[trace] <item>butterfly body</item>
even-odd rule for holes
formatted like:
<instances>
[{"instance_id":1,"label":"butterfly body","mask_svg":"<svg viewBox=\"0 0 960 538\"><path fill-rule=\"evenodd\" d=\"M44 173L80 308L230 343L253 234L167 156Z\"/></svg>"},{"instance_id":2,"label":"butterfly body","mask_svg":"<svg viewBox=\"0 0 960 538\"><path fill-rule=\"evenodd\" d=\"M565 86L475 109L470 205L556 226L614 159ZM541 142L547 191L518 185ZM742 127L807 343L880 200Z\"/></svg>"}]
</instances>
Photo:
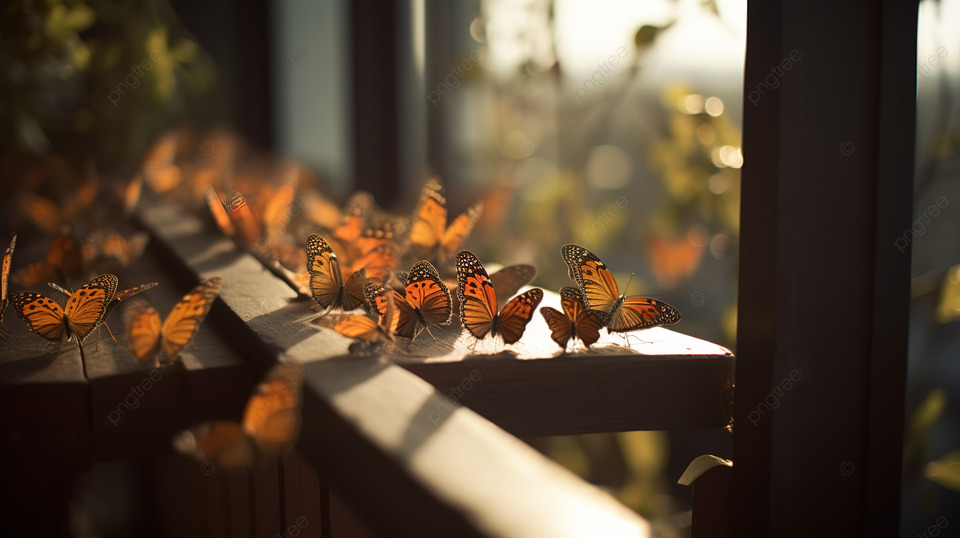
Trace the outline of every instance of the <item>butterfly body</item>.
<instances>
[{"instance_id":1,"label":"butterfly body","mask_svg":"<svg viewBox=\"0 0 960 538\"><path fill-rule=\"evenodd\" d=\"M65 307L61 308L57 302L39 293L23 292L15 292L12 297L14 308L31 331L48 340L58 343L75 336L81 346L84 338L105 319L107 307L115 295L118 282L117 276L108 274L99 276L80 288L69 297Z\"/></svg>"},{"instance_id":2,"label":"butterfly body","mask_svg":"<svg viewBox=\"0 0 960 538\"><path fill-rule=\"evenodd\" d=\"M596 255L579 245L569 244L562 247L561 254L568 267L569 274L577 283L582 295L585 307L589 310L597 312L603 317L605 327L614 332L626 332L677 323L681 318L679 311L674 307L664 302L637 296L628 296L620 294L616 281L607 267Z\"/></svg>"},{"instance_id":3,"label":"butterfly body","mask_svg":"<svg viewBox=\"0 0 960 538\"><path fill-rule=\"evenodd\" d=\"M513 298L498 312L496 294L493 283L480 262L474 254L468 251L461 251L457 257L458 293L460 304L460 319L463 326L477 339L482 339L489 335L500 335L506 344L513 344L519 340L543 297L542 289L534 288Z\"/></svg>"}]
</instances>

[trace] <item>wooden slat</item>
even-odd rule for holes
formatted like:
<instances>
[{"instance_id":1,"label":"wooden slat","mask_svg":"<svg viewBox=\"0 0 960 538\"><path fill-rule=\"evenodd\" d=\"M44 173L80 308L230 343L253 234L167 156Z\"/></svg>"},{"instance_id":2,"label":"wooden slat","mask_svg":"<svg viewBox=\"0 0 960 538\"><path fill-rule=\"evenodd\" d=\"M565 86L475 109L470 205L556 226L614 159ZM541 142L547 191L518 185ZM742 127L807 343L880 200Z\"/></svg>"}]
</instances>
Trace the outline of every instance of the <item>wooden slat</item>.
<instances>
[{"instance_id":1,"label":"wooden slat","mask_svg":"<svg viewBox=\"0 0 960 538\"><path fill-rule=\"evenodd\" d=\"M281 494L279 476L281 471L277 462L272 462L261 465L256 465L251 468L251 494L253 507L254 525L254 536L275 536L284 532L283 512L281 504L283 500Z\"/></svg>"},{"instance_id":2,"label":"wooden slat","mask_svg":"<svg viewBox=\"0 0 960 538\"><path fill-rule=\"evenodd\" d=\"M453 405L465 405L512 433L521 436L553 435L618 431L725 427L731 421L732 409L728 404L731 395L734 360L733 356L667 356L568 354L546 359L519 360L509 357L474 357L456 361L427 363L407 360L398 363L426 380L448 395L447 401ZM439 409L428 412L429 420L441 422L448 417Z\"/></svg>"},{"instance_id":3,"label":"wooden slat","mask_svg":"<svg viewBox=\"0 0 960 538\"><path fill-rule=\"evenodd\" d=\"M225 285L220 297L275 356L304 363L305 381L301 453L314 466L322 471L371 525L381 533L416 533L423 535L506 536L644 536L650 532L646 522L602 492L590 486L491 423L465 408L451 409L431 385L398 366L374 357L346 356L346 340L305 322L314 316L308 302L296 301L294 292L256 263L252 257L236 253L222 238L204 229L201 222L174 206L161 204L143 216L144 221L174 252L196 269L200 278L223 276ZM439 407L452 416L440 424L432 424L426 413Z\"/></svg>"},{"instance_id":4,"label":"wooden slat","mask_svg":"<svg viewBox=\"0 0 960 538\"><path fill-rule=\"evenodd\" d=\"M295 451L286 458L282 467L284 492L283 496L284 504L284 532L289 536L297 536L305 538L322 538L322 530L325 524L322 517L324 492L320 479L317 474L303 458L300 454Z\"/></svg>"}]
</instances>

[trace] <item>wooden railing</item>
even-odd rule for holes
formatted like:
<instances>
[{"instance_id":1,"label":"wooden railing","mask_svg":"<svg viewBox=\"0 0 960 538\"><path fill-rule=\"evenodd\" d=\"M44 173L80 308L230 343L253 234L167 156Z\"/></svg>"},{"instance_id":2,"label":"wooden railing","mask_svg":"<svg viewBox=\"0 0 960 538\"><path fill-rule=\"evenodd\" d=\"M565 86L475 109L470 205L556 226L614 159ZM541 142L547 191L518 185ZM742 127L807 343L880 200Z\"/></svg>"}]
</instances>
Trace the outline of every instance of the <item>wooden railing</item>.
<instances>
[{"instance_id":1,"label":"wooden railing","mask_svg":"<svg viewBox=\"0 0 960 538\"><path fill-rule=\"evenodd\" d=\"M0 372L4 461L26 462L14 469L15 484L37 478L36 465L48 473L74 472L92 463L153 455L164 506L180 506L181 517L170 517L165 534L252 536L366 536L648 536L649 524L614 499L565 470L511 435L542 435L649 429L721 428L730 423L734 358L724 348L665 329L650 329L636 352L560 354L552 341L534 342L516 354L478 355L463 347L437 355L400 354L359 356L348 353L349 340L308 322L317 316L312 307L258 261L179 206L160 203L141 215L141 223L151 234L151 245L135 275L138 281L160 281L148 299L164 313L189 286L201 279L221 275L225 286L194 346L182 352L182 364L145 371L120 344L103 335L87 354L86 365L69 345L57 350L29 334L16 331L0 350ZM286 461L241 472L225 470L167 454L173 434L191 424L216 418L237 418L256 378L278 361L294 361L304 364L303 425L297 451ZM65 506L31 508L26 496L3 513L44 518L54 532L65 523Z\"/></svg>"}]
</instances>

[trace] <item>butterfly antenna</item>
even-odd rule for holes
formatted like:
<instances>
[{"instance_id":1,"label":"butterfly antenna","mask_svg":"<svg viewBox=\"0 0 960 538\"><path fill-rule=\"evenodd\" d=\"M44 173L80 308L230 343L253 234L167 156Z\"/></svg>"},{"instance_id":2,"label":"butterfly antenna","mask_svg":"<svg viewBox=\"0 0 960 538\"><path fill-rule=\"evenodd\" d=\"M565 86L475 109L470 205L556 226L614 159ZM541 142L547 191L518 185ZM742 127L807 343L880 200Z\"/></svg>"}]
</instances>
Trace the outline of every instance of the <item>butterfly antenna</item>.
<instances>
[{"instance_id":1,"label":"butterfly antenna","mask_svg":"<svg viewBox=\"0 0 960 538\"><path fill-rule=\"evenodd\" d=\"M627 291L631 282L635 275L635 273L631 273L631 275L621 294L625 297L627 295Z\"/></svg>"}]
</instances>

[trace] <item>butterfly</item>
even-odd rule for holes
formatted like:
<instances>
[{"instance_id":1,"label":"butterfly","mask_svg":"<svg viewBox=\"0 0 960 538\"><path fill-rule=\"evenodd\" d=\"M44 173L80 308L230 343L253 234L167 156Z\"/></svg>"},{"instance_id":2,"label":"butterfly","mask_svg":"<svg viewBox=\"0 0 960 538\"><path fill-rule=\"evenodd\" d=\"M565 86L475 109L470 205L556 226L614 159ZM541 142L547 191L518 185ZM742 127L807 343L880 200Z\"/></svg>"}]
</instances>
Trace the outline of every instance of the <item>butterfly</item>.
<instances>
[{"instance_id":1,"label":"butterfly","mask_svg":"<svg viewBox=\"0 0 960 538\"><path fill-rule=\"evenodd\" d=\"M584 305L580 291L572 287L565 287L560 290L562 312L548 306L541 307L540 312L551 331L551 338L559 345L565 349L570 340L580 339L588 348L600 338L599 330L604 326L603 317L594 311L587 310Z\"/></svg>"},{"instance_id":2,"label":"butterfly","mask_svg":"<svg viewBox=\"0 0 960 538\"><path fill-rule=\"evenodd\" d=\"M427 261L419 260L407 274L404 284L404 290L389 289L376 282L365 287L365 293L369 302L380 315L382 325L384 316L388 316L388 307L391 299L397 310L393 318L388 320L385 326L399 336L414 339L424 330L433 336L429 329L430 325L449 325L452 318L452 301L449 288L442 281L435 267Z\"/></svg>"},{"instance_id":3,"label":"butterfly","mask_svg":"<svg viewBox=\"0 0 960 538\"><path fill-rule=\"evenodd\" d=\"M310 293L320 306L326 309L339 308L346 310L353 310L366 304L363 289L366 282L366 275L364 269L354 272L345 282L338 257L324 238L318 234L311 234L307 239L305 248L307 259L307 269L310 275Z\"/></svg>"},{"instance_id":4,"label":"butterfly","mask_svg":"<svg viewBox=\"0 0 960 538\"><path fill-rule=\"evenodd\" d=\"M198 331L200 324L207 315L222 286L222 278L214 277L196 286L190 291L175 305L162 323L158 311L143 300L138 299L130 302L124 312L124 325L126 329L126 336L134 355L138 360L145 361L156 356L158 349L162 349L167 359L172 359L191 341Z\"/></svg>"},{"instance_id":5,"label":"butterfly","mask_svg":"<svg viewBox=\"0 0 960 538\"><path fill-rule=\"evenodd\" d=\"M392 294L381 294L384 302L384 315L379 316L379 322L365 315L345 314L324 316L318 320L320 324L329 327L344 336L370 342L393 343L393 331L397 324L393 322L397 318L394 298ZM365 287L365 295L370 287L380 285L370 281Z\"/></svg>"},{"instance_id":6,"label":"butterfly","mask_svg":"<svg viewBox=\"0 0 960 538\"><path fill-rule=\"evenodd\" d=\"M589 310L599 312L604 319L604 324L610 331L623 332L677 323L681 318L679 311L667 303L638 296L628 296L620 295L615 279L609 270L597 256L579 245L567 244L562 247L561 255L567 266L569 274L577 283L582 294L584 305Z\"/></svg>"},{"instance_id":7,"label":"butterfly","mask_svg":"<svg viewBox=\"0 0 960 538\"><path fill-rule=\"evenodd\" d=\"M63 190L68 195L59 204L53 200L39 195L29 195L20 203L21 207L26 209L27 215L34 225L48 235L54 235L65 226L74 221L82 214L88 211L93 205L99 190L99 184L95 181L84 181L79 187Z\"/></svg>"},{"instance_id":8,"label":"butterfly","mask_svg":"<svg viewBox=\"0 0 960 538\"><path fill-rule=\"evenodd\" d=\"M302 374L297 364L287 363L278 365L271 369L247 401L241 423L229 421L218 421L206 423L180 433L174 439L174 447L180 453L191 456L200 461L214 461L218 465L229 468L249 466L258 461L281 458L290 452L297 441L300 425L301 392Z\"/></svg>"},{"instance_id":9,"label":"butterfly","mask_svg":"<svg viewBox=\"0 0 960 538\"><path fill-rule=\"evenodd\" d=\"M460 319L463 326L476 338L483 339L489 334L495 335L500 334L506 344L513 344L519 340L543 297L543 291L538 288L531 289L511 299L498 314L496 293L491 280L478 258L472 252L462 251L458 254L456 263L458 282L458 296L460 303Z\"/></svg>"},{"instance_id":10,"label":"butterfly","mask_svg":"<svg viewBox=\"0 0 960 538\"><path fill-rule=\"evenodd\" d=\"M11 241L4 254L2 264L2 268L0 268L0 322L1 322L8 303L8 279L12 262L12 255L15 248L17 237L15 233L11 233Z\"/></svg>"},{"instance_id":11,"label":"butterfly","mask_svg":"<svg viewBox=\"0 0 960 538\"><path fill-rule=\"evenodd\" d=\"M447 221L448 216L443 185L438 177L429 178L422 189L419 201L414 211L412 225L410 232L410 243L417 256L426 259L435 259L442 263L451 258L467 235L471 232L481 214L483 206L481 202L476 202L467 208L465 212L457 216L448 226Z\"/></svg>"},{"instance_id":12,"label":"butterfly","mask_svg":"<svg viewBox=\"0 0 960 538\"><path fill-rule=\"evenodd\" d=\"M140 256L145 248L149 238L148 234L144 232L135 233L128 238L123 236L114 230L98 230L91 233L87 238L82 250L83 260L86 267L98 272L119 272Z\"/></svg>"},{"instance_id":13,"label":"butterfly","mask_svg":"<svg viewBox=\"0 0 960 538\"><path fill-rule=\"evenodd\" d=\"M102 316L101 321L109 331L109 327L105 322L114 309L124 300L158 285L156 281L124 290L116 293L113 298L108 304ZM48 286L62 293L67 297L72 297L73 293L53 282L48 282Z\"/></svg>"},{"instance_id":14,"label":"butterfly","mask_svg":"<svg viewBox=\"0 0 960 538\"><path fill-rule=\"evenodd\" d=\"M80 276L83 272L83 252L80 244L69 229L65 227L51 242L48 248L45 261L34 263L17 272L17 280L25 284L39 284L51 280L55 280L66 283L66 279Z\"/></svg>"},{"instance_id":15,"label":"butterfly","mask_svg":"<svg viewBox=\"0 0 960 538\"><path fill-rule=\"evenodd\" d=\"M11 300L18 315L28 326L31 331L48 340L58 342L76 336L81 350L83 339L105 319L106 310L115 295L118 283L117 277L109 274L99 276L80 288L70 296L64 308L53 300L41 294L19 291L14 293Z\"/></svg>"},{"instance_id":16,"label":"butterfly","mask_svg":"<svg viewBox=\"0 0 960 538\"><path fill-rule=\"evenodd\" d=\"M180 185L183 175L180 167L174 163L177 156L179 143L179 133L175 131L170 131L161 136L147 152L142 161L140 172L133 180L135 182L148 184L153 193L160 194L167 193Z\"/></svg>"}]
</instances>

